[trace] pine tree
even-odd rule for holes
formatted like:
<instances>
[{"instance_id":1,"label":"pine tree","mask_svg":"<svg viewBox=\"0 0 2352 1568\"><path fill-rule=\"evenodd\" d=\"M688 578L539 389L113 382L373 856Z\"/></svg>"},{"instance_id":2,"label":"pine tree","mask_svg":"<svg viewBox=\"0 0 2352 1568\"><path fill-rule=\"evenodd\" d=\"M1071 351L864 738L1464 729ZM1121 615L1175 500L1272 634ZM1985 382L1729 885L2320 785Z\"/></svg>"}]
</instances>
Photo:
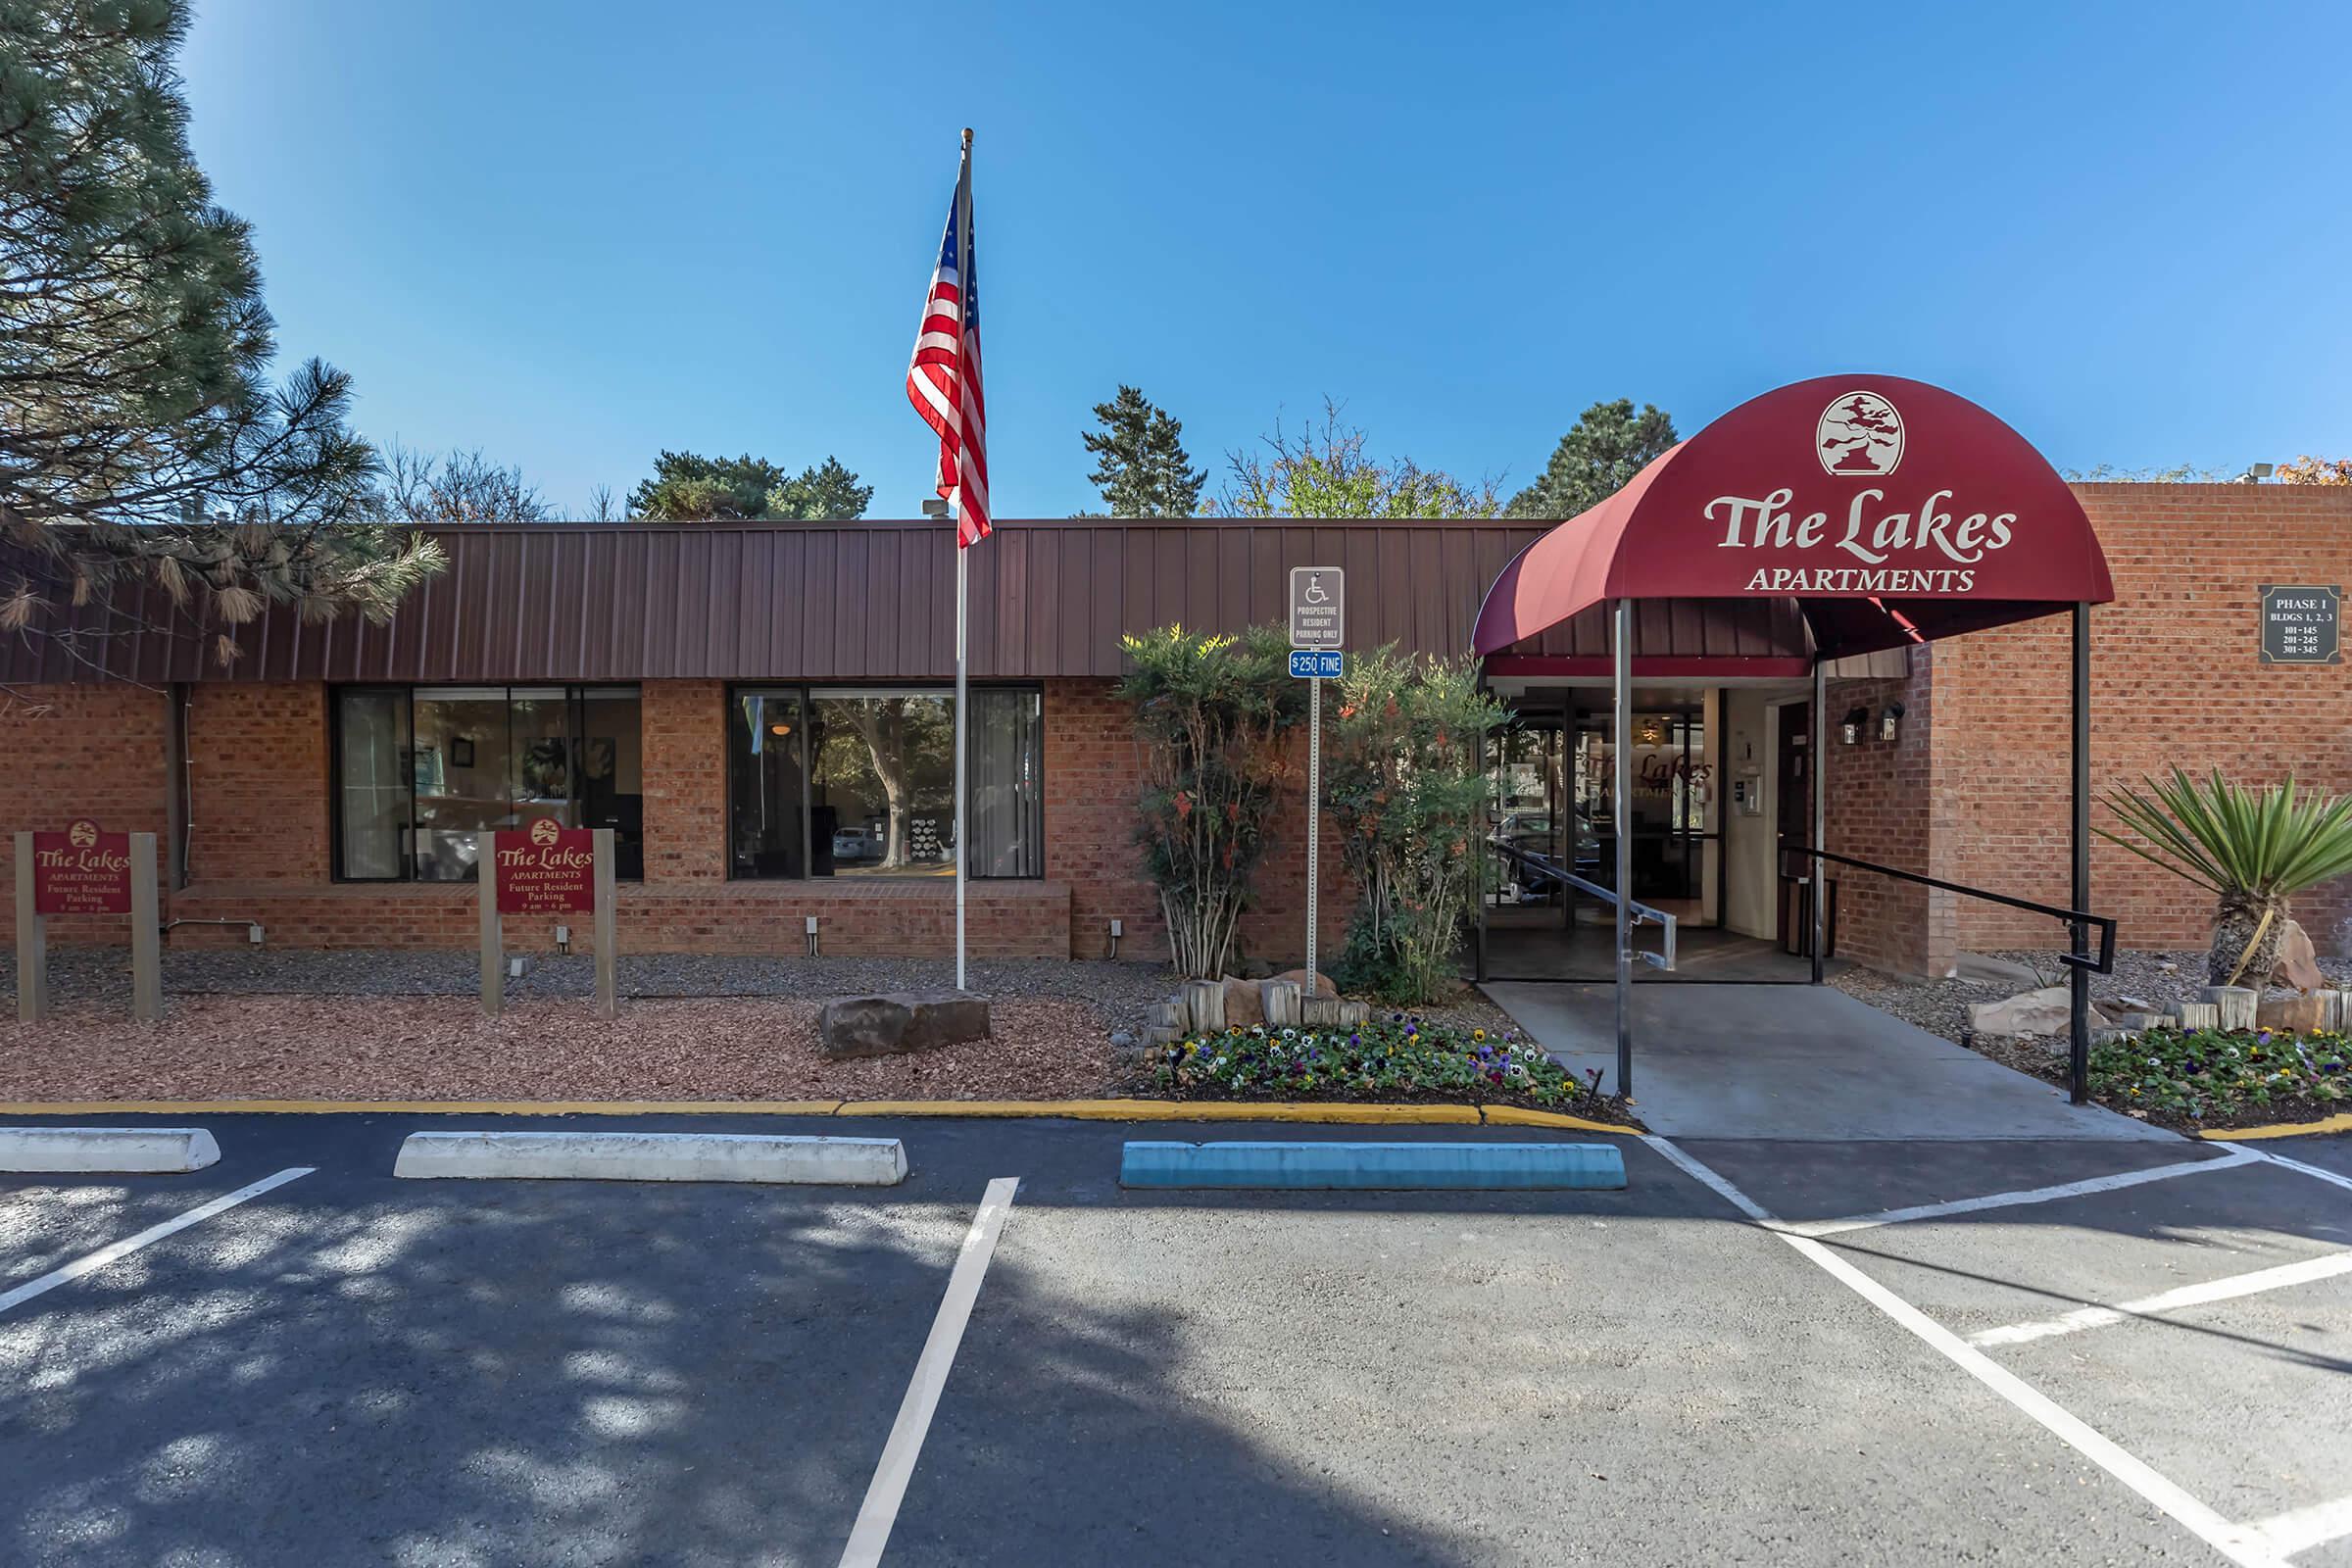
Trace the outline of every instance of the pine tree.
<instances>
[{"instance_id":1,"label":"pine tree","mask_svg":"<svg viewBox=\"0 0 2352 1568\"><path fill-rule=\"evenodd\" d=\"M186 0L10 0L0 7L0 631L74 643L114 634L129 612L113 602L118 584L152 582L175 608L172 630L210 635L221 660L236 658L233 630L271 602L297 604L313 619L352 610L379 619L443 560L428 539L369 522L379 510L374 451L348 428L349 378L314 360L273 388L266 376L275 346L248 224L218 207L186 142L188 112L173 63L190 22Z\"/></svg>"},{"instance_id":2,"label":"pine tree","mask_svg":"<svg viewBox=\"0 0 2352 1568\"><path fill-rule=\"evenodd\" d=\"M1189 456L1181 442L1182 423L1148 401L1137 387L1121 384L1113 401L1093 407L1102 432L1081 432L1085 448L1100 459L1091 479L1102 494L1110 516L1189 516L1196 513L1206 472L1191 468Z\"/></svg>"},{"instance_id":3,"label":"pine tree","mask_svg":"<svg viewBox=\"0 0 2352 1568\"><path fill-rule=\"evenodd\" d=\"M1570 518L1608 498L1677 441L1671 417L1652 405L1644 405L1638 416L1630 398L1592 404L1560 440L1542 477L1512 498L1503 514L1514 517Z\"/></svg>"},{"instance_id":4,"label":"pine tree","mask_svg":"<svg viewBox=\"0 0 2352 1568\"><path fill-rule=\"evenodd\" d=\"M629 512L644 518L679 521L747 520L853 520L862 516L874 490L832 457L794 475L766 460L745 455L735 459L708 459L692 453L663 451L657 459L655 475L637 485L629 498Z\"/></svg>"}]
</instances>

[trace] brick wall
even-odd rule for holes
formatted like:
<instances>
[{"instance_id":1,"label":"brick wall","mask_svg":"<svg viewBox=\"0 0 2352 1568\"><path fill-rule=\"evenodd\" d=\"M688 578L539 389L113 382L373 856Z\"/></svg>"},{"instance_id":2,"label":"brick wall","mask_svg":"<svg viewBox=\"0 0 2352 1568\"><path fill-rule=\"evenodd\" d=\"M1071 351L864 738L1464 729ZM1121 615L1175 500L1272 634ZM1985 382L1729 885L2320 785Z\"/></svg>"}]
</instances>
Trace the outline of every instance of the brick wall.
<instances>
[{"instance_id":1,"label":"brick wall","mask_svg":"<svg viewBox=\"0 0 2352 1568\"><path fill-rule=\"evenodd\" d=\"M187 726L189 798L187 874L192 881L218 879L269 883L320 884L331 876L331 788L326 689L318 683L209 683L191 686Z\"/></svg>"},{"instance_id":2,"label":"brick wall","mask_svg":"<svg viewBox=\"0 0 2352 1568\"><path fill-rule=\"evenodd\" d=\"M1914 650L1909 677L1834 681L1827 684L1826 805L1827 847L1837 853L1926 875L1945 875L1937 837L1939 798L1936 773L1937 717L1931 661L1926 650ZM1827 875L1837 883L1838 956L1902 974L1942 974L1950 966L1955 932L1951 895L1848 867L1831 865ZM1844 745L1838 722L1854 708L1867 709L1870 720L1858 744ZM1893 742L1877 739L1876 720L1889 704L1898 702L1905 708Z\"/></svg>"},{"instance_id":3,"label":"brick wall","mask_svg":"<svg viewBox=\"0 0 2352 1568\"><path fill-rule=\"evenodd\" d=\"M160 690L123 685L74 685L0 689L0 938L14 939L15 832L62 830L77 817L90 817L106 830L158 834L160 862L168 864L170 698ZM122 917L52 917L47 928L52 944L127 943L126 921Z\"/></svg>"},{"instance_id":4,"label":"brick wall","mask_svg":"<svg viewBox=\"0 0 2352 1568\"><path fill-rule=\"evenodd\" d=\"M647 681L641 688L643 765L645 877L648 882L723 882L727 876L725 687L716 681Z\"/></svg>"},{"instance_id":5,"label":"brick wall","mask_svg":"<svg viewBox=\"0 0 2352 1568\"><path fill-rule=\"evenodd\" d=\"M1167 937L1156 891L1144 873L1141 853L1134 840L1141 764L1127 704L1118 698L1113 680L1047 680L1044 692L1044 764L1047 875L1070 886L1068 953L1092 958L1104 954L1108 922L1114 915L1123 921L1121 956L1165 956Z\"/></svg>"},{"instance_id":6,"label":"brick wall","mask_svg":"<svg viewBox=\"0 0 2352 1568\"><path fill-rule=\"evenodd\" d=\"M2096 484L2079 488L2115 578L2118 602L2092 612L2092 780L2094 793L2180 764L2199 774L2217 765L2237 782L2263 785L2288 776L2327 792L2352 790L2352 666L2263 666L2258 660L2258 586L2267 582L2352 585L2352 490L2263 485ZM1950 640L1936 649L1937 782L1948 822L1950 874L1957 880L2062 905L2068 897L2070 616ZM2120 916L2119 942L2133 948L2203 947L2211 901L2202 891L2100 839L2093 842L2092 907ZM1969 950L2053 944L2059 928L2050 920L1962 900L1957 944ZM2295 909L2323 953L2352 952L2352 888L2340 883L2298 899Z\"/></svg>"}]
</instances>

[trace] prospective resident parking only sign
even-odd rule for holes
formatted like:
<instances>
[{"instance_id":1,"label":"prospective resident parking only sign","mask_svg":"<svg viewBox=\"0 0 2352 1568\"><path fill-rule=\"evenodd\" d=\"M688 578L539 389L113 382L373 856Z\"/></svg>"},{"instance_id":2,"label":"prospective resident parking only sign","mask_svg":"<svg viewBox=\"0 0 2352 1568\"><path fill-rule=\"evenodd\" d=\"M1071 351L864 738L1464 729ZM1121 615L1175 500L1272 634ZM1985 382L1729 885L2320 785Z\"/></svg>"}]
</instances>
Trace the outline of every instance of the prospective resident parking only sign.
<instances>
[{"instance_id":1,"label":"prospective resident parking only sign","mask_svg":"<svg viewBox=\"0 0 2352 1568\"><path fill-rule=\"evenodd\" d=\"M1337 652L1345 646L1344 571L1339 567L1296 566L1290 570L1289 619L1291 648L1298 652Z\"/></svg>"}]
</instances>

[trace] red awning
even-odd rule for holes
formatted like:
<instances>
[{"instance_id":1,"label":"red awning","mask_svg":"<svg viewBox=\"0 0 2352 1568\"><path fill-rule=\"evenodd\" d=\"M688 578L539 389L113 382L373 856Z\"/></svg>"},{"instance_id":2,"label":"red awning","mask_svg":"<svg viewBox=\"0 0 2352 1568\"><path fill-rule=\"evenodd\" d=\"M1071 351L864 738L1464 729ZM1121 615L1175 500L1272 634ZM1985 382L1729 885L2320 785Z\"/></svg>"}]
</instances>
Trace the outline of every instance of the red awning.
<instances>
[{"instance_id":1,"label":"red awning","mask_svg":"<svg viewBox=\"0 0 2352 1568\"><path fill-rule=\"evenodd\" d=\"M1746 402L1662 455L1608 499L1552 529L1512 560L1490 589L1473 633L1477 653L1494 655L1609 600L1793 600L1811 630L1816 656L1835 659L2037 617L2078 602L2110 602L2114 589L2098 543L2074 492L2023 437L1975 404L1928 384L1883 375L1840 375L1794 383Z\"/></svg>"}]
</instances>

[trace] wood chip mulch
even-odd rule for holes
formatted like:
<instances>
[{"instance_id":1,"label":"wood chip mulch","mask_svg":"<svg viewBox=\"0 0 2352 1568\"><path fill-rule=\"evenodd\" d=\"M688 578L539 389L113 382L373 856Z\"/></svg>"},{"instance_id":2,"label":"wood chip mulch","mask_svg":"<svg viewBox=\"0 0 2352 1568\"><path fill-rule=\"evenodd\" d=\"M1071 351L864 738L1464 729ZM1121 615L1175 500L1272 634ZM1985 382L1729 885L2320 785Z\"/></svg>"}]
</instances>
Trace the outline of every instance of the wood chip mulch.
<instances>
[{"instance_id":1,"label":"wood chip mulch","mask_svg":"<svg viewBox=\"0 0 2352 1568\"><path fill-rule=\"evenodd\" d=\"M717 999L625 1002L616 1020L602 1022L585 1002L515 1002L497 1019L484 1019L472 999L219 996L176 999L159 1024L136 1024L116 1006L64 1007L37 1026L0 1019L0 1101L311 1099L329 1100L544 1100L1060 1099L1099 1096L1112 1076L1111 1053L1102 1024L1085 1004L1059 1000L999 999L993 1005L993 1039L908 1055L831 1063L821 1055L814 1029L819 1004L802 999Z\"/></svg>"}]
</instances>

